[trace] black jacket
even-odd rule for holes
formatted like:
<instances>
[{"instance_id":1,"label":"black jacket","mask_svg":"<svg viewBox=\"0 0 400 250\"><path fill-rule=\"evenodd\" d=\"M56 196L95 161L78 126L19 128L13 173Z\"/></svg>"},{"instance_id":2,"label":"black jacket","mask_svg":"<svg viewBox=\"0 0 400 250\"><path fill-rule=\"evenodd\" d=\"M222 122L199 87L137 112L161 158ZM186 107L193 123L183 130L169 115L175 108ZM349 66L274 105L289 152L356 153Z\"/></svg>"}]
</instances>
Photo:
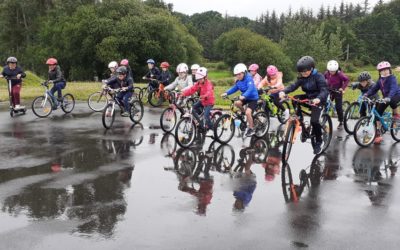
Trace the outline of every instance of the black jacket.
<instances>
[{"instance_id":1,"label":"black jacket","mask_svg":"<svg viewBox=\"0 0 400 250\"><path fill-rule=\"evenodd\" d=\"M65 82L65 80L62 72L60 66L57 65L57 67L55 69L48 72L48 80L50 80L54 82L52 83Z\"/></svg>"},{"instance_id":2,"label":"black jacket","mask_svg":"<svg viewBox=\"0 0 400 250\"><path fill-rule=\"evenodd\" d=\"M316 71L317 70L314 70L309 77L305 78L301 77L294 83L285 88L284 91L286 94L294 91L300 87L301 87L309 99L319 98L322 103L326 103L328 95L329 94L326 81L324 76Z\"/></svg>"},{"instance_id":3,"label":"black jacket","mask_svg":"<svg viewBox=\"0 0 400 250\"><path fill-rule=\"evenodd\" d=\"M16 76L19 74L21 74L21 78L25 78L26 76L25 71L24 73L23 69L18 66L13 70L12 70L7 66L6 65L3 69L2 73L1 73L4 77L9 78L14 78L10 80L12 81L11 82L12 86L23 83L22 82L22 79L16 79Z\"/></svg>"}]
</instances>

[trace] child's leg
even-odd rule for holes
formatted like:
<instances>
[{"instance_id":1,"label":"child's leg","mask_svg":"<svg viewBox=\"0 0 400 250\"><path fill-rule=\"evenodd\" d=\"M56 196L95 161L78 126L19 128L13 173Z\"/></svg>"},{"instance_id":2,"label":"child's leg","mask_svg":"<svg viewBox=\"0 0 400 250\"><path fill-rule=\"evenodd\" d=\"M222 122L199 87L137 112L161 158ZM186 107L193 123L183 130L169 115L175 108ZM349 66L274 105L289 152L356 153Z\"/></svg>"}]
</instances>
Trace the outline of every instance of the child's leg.
<instances>
[{"instance_id":1,"label":"child's leg","mask_svg":"<svg viewBox=\"0 0 400 250\"><path fill-rule=\"evenodd\" d=\"M199 121L201 120L199 114L201 114L201 109L202 111L203 105L202 106L201 101L196 102L193 106L193 116ZM199 125L202 127L205 125L201 124Z\"/></svg>"},{"instance_id":2,"label":"child's leg","mask_svg":"<svg viewBox=\"0 0 400 250\"><path fill-rule=\"evenodd\" d=\"M128 92L124 92L123 95L123 101L126 113L127 112L129 112L130 108L130 103L129 101L132 96L132 92L130 91L126 91Z\"/></svg>"},{"instance_id":3,"label":"child's leg","mask_svg":"<svg viewBox=\"0 0 400 250\"><path fill-rule=\"evenodd\" d=\"M245 111L243 107L243 102L239 100L240 101L236 101L234 104L236 107L240 109L243 114Z\"/></svg>"},{"instance_id":4,"label":"child's leg","mask_svg":"<svg viewBox=\"0 0 400 250\"><path fill-rule=\"evenodd\" d=\"M343 95L338 93L334 93L335 105L336 111L338 116L338 120L341 124L343 121L343 112L342 99Z\"/></svg>"},{"instance_id":5,"label":"child's leg","mask_svg":"<svg viewBox=\"0 0 400 250\"><path fill-rule=\"evenodd\" d=\"M15 106L20 104L20 95L21 85L19 84L12 86L11 91L12 103L14 107L15 107Z\"/></svg>"},{"instance_id":6,"label":"child's leg","mask_svg":"<svg viewBox=\"0 0 400 250\"><path fill-rule=\"evenodd\" d=\"M204 118L206 119L204 119L206 123L208 129L212 129L213 128L213 124L212 123L210 114L213 106L209 105L210 106L205 106L204 109Z\"/></svg>"}]
</instances>

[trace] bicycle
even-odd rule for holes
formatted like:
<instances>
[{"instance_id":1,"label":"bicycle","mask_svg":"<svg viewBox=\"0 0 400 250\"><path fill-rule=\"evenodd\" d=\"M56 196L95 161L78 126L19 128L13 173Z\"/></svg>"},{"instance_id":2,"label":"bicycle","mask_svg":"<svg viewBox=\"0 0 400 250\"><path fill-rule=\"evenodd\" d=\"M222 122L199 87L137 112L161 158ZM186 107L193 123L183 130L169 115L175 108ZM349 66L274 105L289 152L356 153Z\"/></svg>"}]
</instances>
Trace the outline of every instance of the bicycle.
<instances>
[{"instance_id":1,"label":"bicycle","mask_svg":"<svg viewBox=\"0 0 400 250\"><path fill-rule=\"evenodd\" d=\"M390 130L391 136L396 142L400 142L400 125L393 121L392 114L389 112L385 112L381 116L376 109L376 104L382 104L386 103L384 99L372 100L368 97L364 97L363 101L373 105L370 111L366 116L359 119L356 124L354 128L354 132L353 136L357 144L362 147L366 147L372 144L376 137L377 133L377 121L381 122L380 131L382 135Z\"/></svg>"},{"instance_id":2,"label":"bicycle","mask_svg":"<svg viewBox=\"0 0 400 250\"><path fill-rule=\"evenodd\" d=\"M175 137L179 145L184 148L189 147L192 145L196 138L203 143L205 139L205 135L204 134L205 130L200 130L198 127L199 124L203 124L204 120L204 114L199 114L200 119L196 118L193 114L193 107L191 107L188 112L184 114L177 124L175 130ZM217 108L213 108L210 113L210 117L215 127L215 122L222 114L222 109Z\"/></svg>"},{"instance_id":3,"label":"bicycle","mask_svg":"<svg viewBox=\"0 0 400 250\"><path fill-rule=\"evenodd\" d=\"M361 114L360 111L364 104L365 108L365 114L369 114L370 112L370 106L363 102L363 95L360 95L356 101L350 104L348 108L345 110L344 117L344 128L346 132L350 135L353 135L354 131L354 127L357 121L361 118Z\"/></svg>"},{"instance_id":4,"label":"bicycle","mask_svg":"<svg viewBox=\"0 0 400 250\"><path fill-rule=\"evenodd\" d=\"M285 124L288 118L289 117L284 117L284 112L286 109L290 111L290 106L288 102L283 100L282 104L285 109L285 110L282 110L275 105L273 101L271 96L267 93L272 89L276 89L276 87L268 87L264 89L260 89L259 92L263 97L258 101L257 106L257 111L265 111L269 117L277 117L280 123Z\"/></svg>"},{"instance_id":5,"label":"bicycle","mask_svg":"<svg viewBox=\"0 0 400 250\"><path fill-rule=\"evenodd\" d=\"M160 123L161 129L165 132L170 132L174 129L177 122L177 109L180 113L180 118L182 118L183 114L186 113L186 110L189 110L191 106L193 106L194 105L189 106L189 103L193 103L195 99L192 97L188 97L190 98L185 98L181 100L176 101L173 103L161 113L160 119ZM177 98L174 99L178 99L178 96Z\"/></svg>"},{"instance_id":6,"label":"bicycle","mask_svg":"<svg viewBox=\"0 0 400 250\"><path fill-rule=\"evenodd\" d=\"M59 106L65 113L69 113L73 110L75 105L75 101L73 95L68 93L63 96L61 100L59 100L50 92L48 83L47 81L40 84L45 88L44 94L41 96L35 98L32 103L32 110L34 114L40 118L44 118L51 114L52 111L58 109Z\"/></svg>"},{"instance_id":7,"label":"bicycle","mask_svg":"<svg viewBox=\"0 0 400 250\"><path fill-rule=\"evenodd\" d=\"M154 107L158 107L162 105L167 100L170 104L175 102L175 94L168 90L164 90L164 86L163 83L155 79L147 78L150 82L149 82L147 87L141 90L140 96L141 96L140 100L141 99L145 96L147 96L147 100L150 105Z\"/></svg>"},{"instance_id":8,"label":"bicycle","mask_svg":"<svg viewBox=\"0 0 400 250\"><path fill-rule=\"evenodd\" d=\"M245 114L240 113L239 110L235 107L234 103L239 100L239 97L232 98L226 97L225 98L231 101L230 110L228 114L223 114L216 122L214 126L214 138L219 142L223 144L229 143L233 136L235 132L236 124L243 132L247 127L247 123L245 118ZM253 114L254 129L255 131L255 137L260 138L266 135L269 129L270 122L267 113L263 111L260 111Z\"/></svg>"},{"instance_id":9,"label":"bicycle","mask_svg":"<svg viewBox=\"0 0 400 250\"><path fill-rule=\"evenodd\" d=\"M286 124L285 136L282 154L282 162L287 163L290 155L292 146L295 142L298 134L301 129L300 139L303 143L310 139L313 147L315 146L316 142L314 131L312 131L312 127L309 122L304 122L303 112L301 108L302 104L305 105L323 108L319 106L314 104L308 99L302 100L289 96L288 98L295 102L295 113L288 120ZM320 118L320 122L322 129L322 134L323 146L319 155L326 151L331 141L332 137L332 121L330 116L326 113L322 113Z\"/></svg>"},{"instance_id":10,"label":"bicycle","mask_svg":"<svg viewBox=\"0 0 400 250\"><path fill-rule=\"evenodd\" d=\"M123 91L122 89L112 89L108 87L107 86L107 91L108 91L113 94L112 95L112 99L109 100L107 105L103 110L102 117L102 121L103 125L106 129L110 129L112 126L115 120L115 106L118 105L121 111L121 114L124 109L124 104L117 98L117 94ZM136 123L140 122L143 116L143 105L140 101L133 97L129 100L130 104L129 116L132 122Z\"/></svg>"},{"instance_id":11,"label":"bicycle","mask_svg":"<svg viewBox=\"0 0 400 250\"><path fill-rule=\"evenodd\" d=\"M337 116L337 112L335 103L334 102L331 98L331 93L342 94L342 92L338 90L334 89L328 89L329 93L325 107L324 112L325 113L331 116L331 117ZM347 101L343 101L342 104L342 110L346 110L350 105L351 104Z\"/></svg>"}]
</instances>

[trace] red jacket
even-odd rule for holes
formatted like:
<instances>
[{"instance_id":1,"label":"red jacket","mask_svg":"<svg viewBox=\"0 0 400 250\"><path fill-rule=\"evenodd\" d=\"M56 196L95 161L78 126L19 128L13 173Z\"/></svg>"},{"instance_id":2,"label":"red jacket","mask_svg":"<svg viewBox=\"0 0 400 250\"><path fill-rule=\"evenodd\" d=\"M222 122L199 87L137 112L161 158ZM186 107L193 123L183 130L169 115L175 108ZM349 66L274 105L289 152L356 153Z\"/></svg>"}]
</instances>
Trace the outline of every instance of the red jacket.
<instances>
[{"instance_id":1,"label":"red jacket","mask_svg":"<svg viewBox=\"0 0 400 250\"><path fill-rule=\"evenodd\" d=\"M192 95L198 91L200 88L200 96L201 104L204 106L212 106L215 104L214 87L212 83L207 78L204 83L204 84L197 82L191 87L187 89L183 92L183 96L188 96Z\"/></svg>"}]
</instances>

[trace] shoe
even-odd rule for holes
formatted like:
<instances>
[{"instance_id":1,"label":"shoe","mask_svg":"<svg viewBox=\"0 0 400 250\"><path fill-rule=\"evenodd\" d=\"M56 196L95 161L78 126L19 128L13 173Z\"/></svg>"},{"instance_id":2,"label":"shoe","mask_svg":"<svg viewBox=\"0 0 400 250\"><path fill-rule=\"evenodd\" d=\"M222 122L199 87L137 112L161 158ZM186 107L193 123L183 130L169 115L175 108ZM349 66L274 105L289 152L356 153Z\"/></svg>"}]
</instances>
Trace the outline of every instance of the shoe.
<instances>
[{"instance_id":1,"label":"shoe","mask_svg":"<svg viewBox=\"0 0 400 250\"><path fill-rule=\"evenodd\" d=\"M337 128L338 130L342 130L343 128L343 122L340 122Z\"/></svg>"},{"instance_id":2,"label":"shoe","mask_svg":"<svg viewBox=\"0 0 400 250\"><path fill-rule=\"evenodd\" d=\"M383 142L383 137L381 135L377 135L374 141L374 144L381 144L382 140Z\"/></svg>"},{"instance_id":3,"label":"shoe","mask_svg":"<svg viewBox=\"0 0 400 250\"><path fill-rule=\"evenodd\" d=\"M125 117L129 117L130 114L129 113L125 111L126 112L121 113L121 116Z\"/></svg>"},{"instance_id":4,"label":"shoe","mask_svg":"<svg viewBox=\"0 0 400 250\"><path fill-rule=\"evenodd\" d=\"M255 133L254 129L248 128L245 134L246 137L252 137Z\"/></svg>"},{"instance_id":5,"label":"shoe","mask_svg":"<svg viewBox=\"0 0 400 250\"><path fill-rule=\"evenodd\" d=\"M322 147L322 142L316 142L313 148L313 152L315 155L320 154L322 150L321 145Z\"/></svg>"},{"instance_id":6,"label":"shoe","mask_svg":"<svg viewBox=\"0 0 400 250\"><path fill-rule=\"evenodd\" d=\"M213 136L214 135L214 131L212 129L208 129L207 134L206 132L206 136Z\"/></svg>"}]
</instances>

